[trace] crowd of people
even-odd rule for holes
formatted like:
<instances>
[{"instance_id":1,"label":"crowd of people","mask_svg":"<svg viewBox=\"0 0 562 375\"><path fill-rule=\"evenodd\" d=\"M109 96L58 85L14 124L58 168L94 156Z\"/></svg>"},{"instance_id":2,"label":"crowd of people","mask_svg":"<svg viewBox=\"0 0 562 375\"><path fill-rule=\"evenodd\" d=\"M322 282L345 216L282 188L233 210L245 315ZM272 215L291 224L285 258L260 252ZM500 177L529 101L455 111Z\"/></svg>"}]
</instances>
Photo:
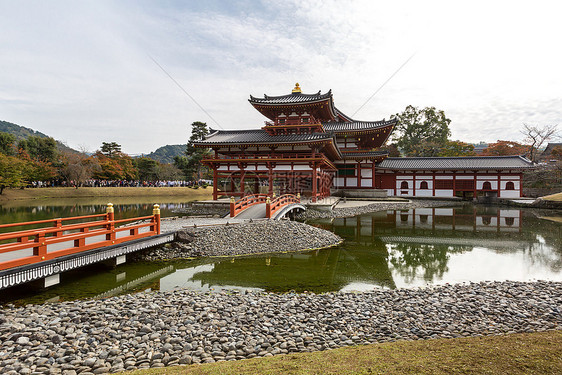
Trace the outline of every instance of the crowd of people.
<instances>
[{"instance_id":1,"label":"crowd of people","mask_svg":"<svg viewBox=\"0 0 562 375\"><path fill-rule=\"evenodd\" d=\"M202 179L195 181L176 180L172 181L152 181L130 180L110 180L90 179L81 182L61 180L43 181L33 181L28 187L34 188L51 187L187 187L212 185L212 181Z\"/></svg>"}]
</instances>

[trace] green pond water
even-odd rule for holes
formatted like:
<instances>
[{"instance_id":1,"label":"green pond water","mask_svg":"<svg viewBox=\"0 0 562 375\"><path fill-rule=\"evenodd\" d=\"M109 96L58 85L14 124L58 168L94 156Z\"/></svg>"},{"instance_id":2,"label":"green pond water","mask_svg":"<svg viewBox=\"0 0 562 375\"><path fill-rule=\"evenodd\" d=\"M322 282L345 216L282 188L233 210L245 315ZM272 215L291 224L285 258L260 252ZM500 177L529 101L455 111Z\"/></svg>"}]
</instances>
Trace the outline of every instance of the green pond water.
<instances>
[{"instance_id":1,"label":"green pond water","mask_svg":"<svg viewBox=\"0 0 562 375\"><path fill-rule=\"evenodd\" d=\"M308 223L337 233L346 241L340 246L323 250L273 255L166 262L131 262L112 269L97 265L61 274L61 284L40 292L23 287L0 291L0 303L37 303L95 297L100 298L143 290L167 290L185 288L202 291L233 290L260 290L277 292L302 291L322 292L335 291L364 291L376 288L422 287L436 284L501 280L562 280L562 213L558 211L543 212L466 204L456 207L383 211L351 218L313 221ZM90 205L76 203L72 205L52 205L0 208L2 222L8 222L47 218L103 212L104 204ZM116 217L129 217L150 214L152 207L150 203L116 204ZM185 206L185 202L161 203L163 217L177 215L173 210ZM546 214L548 218L537 217Z\"/></svg>"}]
</instances>

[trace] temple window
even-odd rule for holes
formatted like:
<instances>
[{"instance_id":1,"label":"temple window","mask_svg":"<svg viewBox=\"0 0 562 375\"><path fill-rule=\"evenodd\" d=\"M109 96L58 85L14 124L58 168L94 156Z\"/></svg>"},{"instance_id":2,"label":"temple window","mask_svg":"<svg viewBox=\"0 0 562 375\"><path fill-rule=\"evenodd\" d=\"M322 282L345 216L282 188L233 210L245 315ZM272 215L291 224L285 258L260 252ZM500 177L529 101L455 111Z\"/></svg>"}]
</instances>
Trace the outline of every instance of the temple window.
<instances>
[{"instance_id":1,"label":"temple window","mask_svg":"<svg viewBox=\"0 0 562 375\"><path fill-rule=\"evenodd\" d=\"M409 185L408 187L408 182L406 181L402 181L400 186L402 186L399 188L404 189L408 189Z\"/></svg>"},{"instance_id":2,"label":"temple window","mask_svg":"<svg viewBox=\"0 0 562 375\"><path fill-rule=\"evenodd\" d=\"M428 185L427 181L422 181L420 185L420 189L428 189Z\"/></svg>"},{"instance_id":3,"label":"temple window","mask_svg":"<svg viewBox=\"0 0 562 375\"><path fill-rule=\"evenodd\" d=\"M507 182L506 186L506 190L515 190L514 183L510 181L508 182Z\"/></svg>"},{"instance_id":4,"label":"temple window","mask_svg":"<svg viewBox=\"0 0 562 375\"><path fill-rule=\"evenodd\" d=\"M491 187L491 183L488 181L487 181L483 183L483 190L489 190L493 189Z\"/></svg>"},{"instance_id":5,"label":"temple window","mask_svg":"<svg viewBox=\"0 0 562 375\"><path fill-rule=\"evenodd\" d=\"M344 164L342 165L338 165L338 170L339 176L344 177L352 177L356 176L356 169L355 164Z\"/></svg>"}]
</instances>

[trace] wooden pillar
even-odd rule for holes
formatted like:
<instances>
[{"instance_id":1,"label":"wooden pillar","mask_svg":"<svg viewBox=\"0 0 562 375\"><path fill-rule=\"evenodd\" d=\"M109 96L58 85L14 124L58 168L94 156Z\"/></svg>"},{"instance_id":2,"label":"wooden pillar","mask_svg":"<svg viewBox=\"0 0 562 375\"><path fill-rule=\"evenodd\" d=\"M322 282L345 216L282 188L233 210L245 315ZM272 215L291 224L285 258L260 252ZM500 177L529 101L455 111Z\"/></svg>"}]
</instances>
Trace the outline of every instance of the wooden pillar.
<instances>
[{"instance_id":1,"label":"wooden pillar","mask_svg":"<svg viewBox=\"0 0 562 375\"><path fill-rule=\"evenodd\" d=\"M312 165L313 168L312 173L312 202L316 202L317 192L317 180L316 182L317 176L317 166L315 162L313 162Z\"/></svg>"},{"instance_id":2,"label":"wooden pillar","mask_svg":"<svg viewBox=\"0 0 562 375\"><path fill-rule=\"evenodd\" d=\"M432 183L433 193L433 197L437 196L436 195L436 187L435 185L436 181L436 177L435 173L437 172L433 171L432 172Z\"/></svg>"},{"instance_id":3,"label":"wooden pillar","mask_svg":"<svg viewBox=\"0 0 562 375\"><path fill-rule=\"evenodd\" d=\"M452 171L453 175L453 197L457 196L456 195L456 172L454 171Z\"/></svg>"},{"instance_id":4,"label":"wooden pillar","mask_svg":"<svg viewBox=\"0 0 562 375\"><path fill-rule=\"evenodd\" d=\"M373 160L372 163L372 188L375 189L377 188L376 184L375 173L375 160Z\"/></svg>"},{"instance_id":5,"label":"wooden pillar","mask_svg":"<svg viewBox=\"0 0 562 375\"><path fill-rule=\"evenodd\" d=\"M213 200L217 200L218 198L218 166L219 165L215 164L213 166Z\"/></svg>"},{"instance_id":6,"label":"wooden pillar","mask_svg":"<svg viewBox=\"0 0 562 375\"><path fill-rule=\"evenodd\" d=\"M242 198L244 195L244 189L245 191L244 184L245 172L244 168L241 168L240 186L240 190L241 196Z\"/></svg>"},{"instance_id":7,"label":"wooden pillar","mask_svg":"<svg viewBox=\"0 0 562 375\"><path fill-rule=\"evenodd\" d=\"M414 171L412 175L413 177L413 195L415 198L416 194L416 171Z\"/></svg>"},{"instance_id":8,"label":"wooden pillar","mask_svg":"<svg viewBox=\"0 0 562 375\"><path fill-rule=\"evenodd\" d=\"M357 188L361 188L361 161L357 161L356 165L357 173Z\"/></svg>"},{"instance_id":9,"label":"wooden pillar","mask_svg":"<svg viewBox=\"0 0 562 375\"><path fill-rule=\"evenodd\" d=\"M268 195L271 196L272 196L273 192L273 172L271 164L268 169L268 185L269 183L268 190Z\"/></svg>"},{"instance_id":10,"label":"wooden pillar","mask_svg":"<svg viewBox=\"0 0 562 375\"><path fill-rule=\"evenodd\" d=\"M498 170L497 179L497 197L499 198L501 195L501 186L500 173Z\"/></svg>"}]
</instances>

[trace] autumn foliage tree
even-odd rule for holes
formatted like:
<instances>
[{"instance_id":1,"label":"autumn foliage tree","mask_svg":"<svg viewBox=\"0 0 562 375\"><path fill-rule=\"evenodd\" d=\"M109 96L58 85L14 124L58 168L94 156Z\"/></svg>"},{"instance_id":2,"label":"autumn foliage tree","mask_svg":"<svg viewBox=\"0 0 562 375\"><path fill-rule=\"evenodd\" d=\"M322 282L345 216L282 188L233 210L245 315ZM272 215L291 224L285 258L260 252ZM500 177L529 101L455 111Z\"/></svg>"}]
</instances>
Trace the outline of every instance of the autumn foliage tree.
<instances>
[{"instance_id":1,"label":"autumn foliage tree","mask_svg":"<svg viewBox=\"0 0 562 375\"><path fill-rule=\"evenodd\" d=\"M526 155L529 150L529 146L518 143L519 142L498 140L496 143L489 144L487 148L483 150L482 156L497 156L520 155Z\"/></svg>"}]
</instances>

